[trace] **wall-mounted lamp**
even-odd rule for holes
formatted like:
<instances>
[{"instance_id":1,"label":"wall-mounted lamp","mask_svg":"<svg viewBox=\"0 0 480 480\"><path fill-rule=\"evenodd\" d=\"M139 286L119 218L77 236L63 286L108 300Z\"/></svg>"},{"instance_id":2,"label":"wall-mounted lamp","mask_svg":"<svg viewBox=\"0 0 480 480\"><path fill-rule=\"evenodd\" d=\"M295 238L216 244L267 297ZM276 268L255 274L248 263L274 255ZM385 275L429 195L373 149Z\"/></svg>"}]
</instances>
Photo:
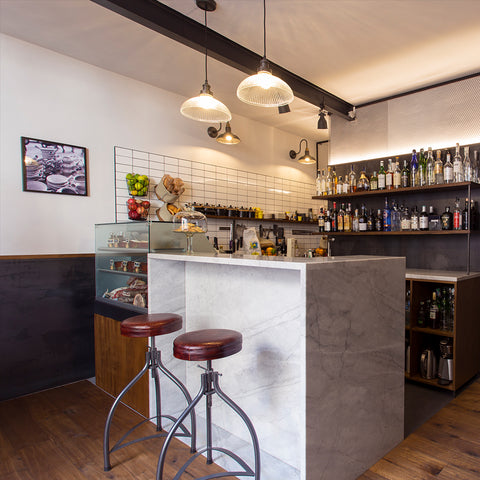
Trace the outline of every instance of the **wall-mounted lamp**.
<instances>
[{"instance_id":1,"label":"wall-mounted lamp","mask_svg":"<svg viewBox=\"0 0 480 480\"><path fill-rule=\"evenodd\" d=\"M301 157L298 160L299 163L307 165L310 164L314 164L316 163L316 159L310 155L308 147L308 141L304 138L300 140L299 147L299 151L297 152L293 151L295 150L290 150L289 155L291 159L296 159L297 154L299 154L301 150L301 145L304 140L305 142L305 154Z\"/></svg>"},{"instance_id":2,"label":"wall-mounted lamp","mask_svg":"<svg viewBox=\"0 0 480 480\"><path fill-rule=\"evenodd\" d=\"M221 123L218 129L214 127L209 127L207 130L208 135L212 138L216 138L217 142L228 145L232 145L240 143L240 138L236 135L231 132L230 122L227 122L225 128L225 132L219 135L221 128Z\"/></svg>"}]
</instances>

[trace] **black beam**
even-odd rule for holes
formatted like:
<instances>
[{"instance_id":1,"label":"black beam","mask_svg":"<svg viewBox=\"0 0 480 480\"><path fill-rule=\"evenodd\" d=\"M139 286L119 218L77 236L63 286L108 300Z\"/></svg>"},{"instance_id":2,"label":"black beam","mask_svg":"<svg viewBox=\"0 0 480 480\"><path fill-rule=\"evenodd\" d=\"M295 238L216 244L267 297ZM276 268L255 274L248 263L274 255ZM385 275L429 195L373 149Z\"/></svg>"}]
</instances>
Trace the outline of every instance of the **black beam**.
<instances>
[{"instance_id":1,"label":"black beam","mask_svg":"<svg viewBox=\"0 0 480 480\"><path fill-rule=\"evenodd\" d=\"M183 44L200 52L205 52L205 29L204 25L155 0L90 0L131 20ZM284 80L292 89L296 97L319 107L324 106L329 110L333 110L349 118L348 113L353 110L353 105L330 93L276 64L269 62L273 73ZM261 60L261 56L208 28L208 48L209 56L249 75L256 73Z\"/></svg>"}]
</instances>

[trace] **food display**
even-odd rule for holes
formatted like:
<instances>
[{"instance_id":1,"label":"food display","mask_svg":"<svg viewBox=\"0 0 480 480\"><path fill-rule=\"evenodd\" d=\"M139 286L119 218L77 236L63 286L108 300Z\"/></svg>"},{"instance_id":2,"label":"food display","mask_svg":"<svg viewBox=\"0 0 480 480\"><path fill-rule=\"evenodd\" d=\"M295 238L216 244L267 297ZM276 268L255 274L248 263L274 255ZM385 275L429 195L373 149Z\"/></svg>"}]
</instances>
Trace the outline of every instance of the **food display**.
<instances>
[{"instance_id":1,"label":"food display","mask_svg":"<svg viewBox=\"0 0 480 480\"><path fill-rule=\"evenodd\" d=\"M146 200L140 200L132 197L127 200L128 214L128 218L132 220L147 220L150 206L150 202Z\"/></svg>"},{"instance_id":2,"label":"food display","mask_svg":"<svg viewBox=\"0 0 480 480\"><path fill-rule=\"evenodd\" d=\"M132 173L128 173L126 176L126 180L128 189L130 195L135 196L145 196L148 194L149 184L149 180L148 176Z\"/></svg>"},{"instance_id":3,"label":"food display","mask_svg":"<svg viewBox=\"0 0 480 480\"><path fill-rule=\"evenodd\" d=\"M115 300L120 302L142 307L146 307L148 298L148 287L146 282L136 277L129 277L126 286L117 288L111 291L106 290L102 297L112 300Z\"/></svg>"},{"instance_id":4,"label":"food display","mask_svg":"<svg viewBox=\"0 0 480 480\"><path fill-rule=\"evenodd\" d=\"M187 243L186 254L193 254L192 241L193 234L206 233L207 231L207 220L204 214L190 209L186 209L175 214L173 218L173 231L179 233L186 235Z\"/></svg>"}]
</instances>

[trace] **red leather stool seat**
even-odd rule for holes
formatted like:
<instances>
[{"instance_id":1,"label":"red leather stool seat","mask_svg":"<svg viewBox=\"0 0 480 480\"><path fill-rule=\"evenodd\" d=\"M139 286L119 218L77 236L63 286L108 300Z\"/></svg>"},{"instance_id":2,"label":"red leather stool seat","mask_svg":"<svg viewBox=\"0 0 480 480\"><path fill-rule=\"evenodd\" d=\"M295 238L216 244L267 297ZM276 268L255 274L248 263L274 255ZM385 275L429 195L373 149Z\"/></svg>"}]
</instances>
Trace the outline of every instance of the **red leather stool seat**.
<instances>
[{"instance_id":1,"label":"red leather stool seat","mask_svg":"<svg viewBox=\"0 0 480 480\"><path fill-rule=\"evenodd\" d=\"M121 322L120 331L123 336L135 338L144 337L151 337L159 335L163 335L177 331L182 328L182 318L180 315L172 313L159 313L155 314L146 314L128 318Z\"/></svg>"},{"instance_id":2,"label":"red leather stool seat","mask_svg":"<svg viewBox=\"0 0 480 480\"><path fill-rule=\"evenodd\" d=\"M225 329L205 329L185 333L175 338L173 350L174 355L177 359L196 361L205 361L217 359L229 356L239 352L242 348L242 334L237 331Z\"/></svg>"}]
</instances>

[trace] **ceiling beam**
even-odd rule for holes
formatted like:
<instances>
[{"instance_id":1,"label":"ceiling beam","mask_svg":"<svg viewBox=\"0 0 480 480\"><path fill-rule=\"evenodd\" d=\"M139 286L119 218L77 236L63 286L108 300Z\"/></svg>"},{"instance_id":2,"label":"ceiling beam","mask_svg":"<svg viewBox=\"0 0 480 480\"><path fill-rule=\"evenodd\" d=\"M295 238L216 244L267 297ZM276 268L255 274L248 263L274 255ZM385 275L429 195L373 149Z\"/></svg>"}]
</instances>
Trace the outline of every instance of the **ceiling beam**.
<instances>
[{"instance_id":1,"label":"ceiling beam","mask_svg":"<svg viewBox=\"0 0 480 480\"><path fill-rule=\"evenodd\" d=\"M200 52L205 52L205 26L169 7L155 0L90 0L95 3L105 7L131 20L183 44ZM329 110L337 112L350 119L349 112L353 111L353 105L274 63L269 61L272 72L286 82L292 89L295 96L320 108L324 106ZM256 73L261 60L261 56L253 52L212 30L208 28L208 53L210 57L250 75Z\"/></svg>"}]
</instances>

